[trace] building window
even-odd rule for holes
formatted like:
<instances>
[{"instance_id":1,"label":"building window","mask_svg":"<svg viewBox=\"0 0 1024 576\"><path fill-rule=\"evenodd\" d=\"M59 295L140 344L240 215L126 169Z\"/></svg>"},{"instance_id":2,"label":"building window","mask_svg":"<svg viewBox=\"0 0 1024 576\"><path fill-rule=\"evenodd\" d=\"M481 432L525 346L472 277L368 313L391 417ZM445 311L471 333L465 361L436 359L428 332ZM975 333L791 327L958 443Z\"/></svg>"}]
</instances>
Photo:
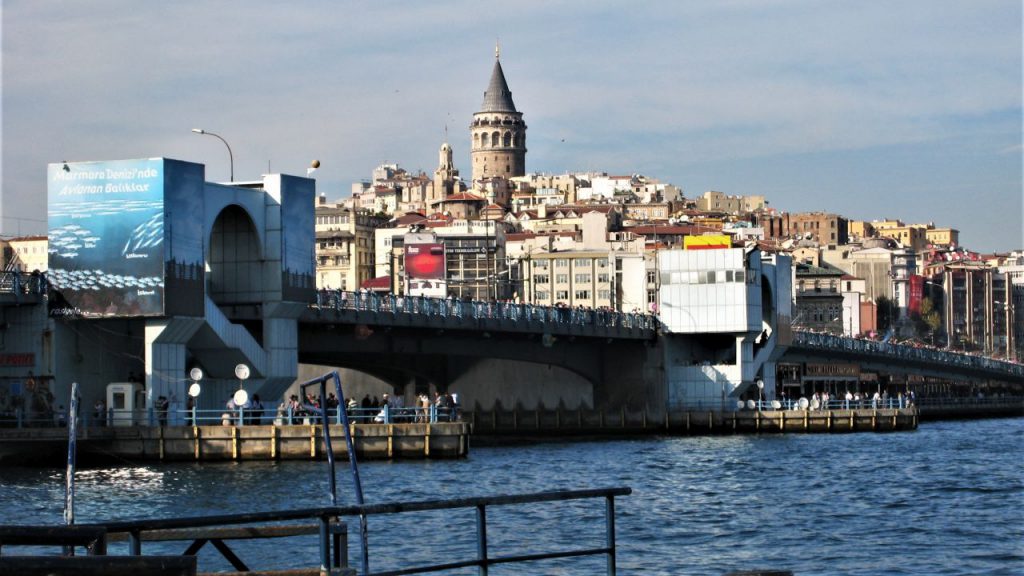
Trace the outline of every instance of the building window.
<instances>
[{"instance_id":1,"label":"building window","mask_svg":"<svg viewBox=\"0 0 1024 576\"><path fill-rule=\"evenodd\" d=\"M588 290L577 290L575 293L575 300L590 300L590 295Z\"/></svg>"},{"instance_id":2,"label":"building window","mask_svg":"<svg viewBox=\"0 0 1024 576\"><path fill-rule=\"evenodd\" d=\"M600 268L606 268L608 265L608 259L606 258L600 258L596 259L597 266Z\"/></svg>"},{"instance_id":3,"label":"building window","mask_svg":"<svg viewBox=\"0 0 1024 576\"><path fill-rule=\"evenodd\" d=\"M569 275L567 274L556 274L555 282L558 284L565 284L569 282Z\"/></svg>"},{"instance_id":4,"label":"building window","mask_svg":"<svg viewBox=\"0 0 1024 576\"><path fill-rule=\"evenodd\" d=\"M653 271L648 271L647 274L647 283L649 284L653 284L657 282L656 273Z\"/></svg>"},{"instance_id":5,"label":"building window","mask_svg":"<svg viewBox=\"0 0 1024 576\"><path fill-rule=\"evenodd\" d=\"M577 258L574 263L575 267L579 268L584 267L590 267L592 264L592 259L588 258Z\"/></svg>"},{"instance_id":6,"label":"building window","mask_svg":"<svg viewBox=\"0 0 1024 576\"><path fill-rule=\"evenodd\" d=\"M560 258L559 259L555 259L555 267L558 268L567 268L569 265L569 259Z\"/></svg>"},{"instance_id":7,"label":"building window","mask_svg":"<svg viewBox=\"0 0 1024 576\"><path fill-rule=\"evenodd\" d=\"M592 276L588 273L577 273L574 278L577 284L588 284L591 282Z\"/></svg>"},{"instance_id":8,"label":"building window","mask_svg":"<svg viewBox=\"0 0 1024 576\"><path fill-rule=\"evenodd\" d=\"M557 291L556 292L556 300L559 301L563 301L568 300L568 294L569 294L567 290L559 290Z\"/></svg>"},{"instance_id":9,"label":"building window","mask_svg":"<svg viewBox=\"0 0 1024 576\"><path fill-rule=\"evenodd\" d=\"M598 283L608 283L610 280L610 275L607 273L599 273L598 276Z\"/></svg>"},{"instance_id":10,"label":"building window","mask_svg":"<svg viewBox=\"0 0 1024 576\"><path fill-rule=\"evenodd\" d=\"M549 284L549 274L539 274L534 276L534 280L536 284Z\"/></svg>"},{"instance_id":11,"label":"building window","mask_svg":"<svg viewBox=\"0 0 1024 576\"><path fill-rule=\"evenodd\" d=\"M547 291L537 291L535 294L537 300L548 300L549 298L549 292Z\"/></svg>"},{"instance_id":12,"label":"building window","mask_svg":"<svg viewBox=\"0 0 1024 576\"><path fill-rule=\"evenodd\" d=\"M606 301L610 300L610 291L606 289L601 289L603 290L598 290L598 298L604 301Z\"/></svg>"}]
</instances>

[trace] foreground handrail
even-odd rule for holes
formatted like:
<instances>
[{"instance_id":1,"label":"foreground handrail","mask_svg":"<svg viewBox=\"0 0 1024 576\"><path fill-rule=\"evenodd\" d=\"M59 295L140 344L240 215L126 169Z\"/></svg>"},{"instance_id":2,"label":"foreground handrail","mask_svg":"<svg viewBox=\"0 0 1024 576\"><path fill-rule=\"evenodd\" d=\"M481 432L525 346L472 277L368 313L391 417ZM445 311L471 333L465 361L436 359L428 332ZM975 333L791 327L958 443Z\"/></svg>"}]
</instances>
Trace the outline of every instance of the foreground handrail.
<instances>
[{"instance_id":1,"label":"foreground handrail","mask_svg":"<svg viewBox=\"0 0 1024 576\"><path fill-rule=\"evenodd\" d=\"M84 527L104 528L108 534L129 533L130 555L141 555L141 531L274 522L315 518L326 528L321 529L321 549L322 569L327 569L322 559L329 558L330 541L324 536L331 519L344 516L363 516L458 509L477 509L477 558L383 572L369 572L362 576L393 576L431 572L462 567L479 567L482 574L487 574L487 568L492 565L584 556L603 555L607 556L607 574L615 575L614 497L630 495L632 490L629 486L580 490L543 492L528 494L487 496L439 500L416 501L269 511L222 515L119 521L78 525ZM606 545L598 548L589 548L521 555L491 557L488 553L486 507L586 499L606 498Z\"/></svg>"}]
</instances>

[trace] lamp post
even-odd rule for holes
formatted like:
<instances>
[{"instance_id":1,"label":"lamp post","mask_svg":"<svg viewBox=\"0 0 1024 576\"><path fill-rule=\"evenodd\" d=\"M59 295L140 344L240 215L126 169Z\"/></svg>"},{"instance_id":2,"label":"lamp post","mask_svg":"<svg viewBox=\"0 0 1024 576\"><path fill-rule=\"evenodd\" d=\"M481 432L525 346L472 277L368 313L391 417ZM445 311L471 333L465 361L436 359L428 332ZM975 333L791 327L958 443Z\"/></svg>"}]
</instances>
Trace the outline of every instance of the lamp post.
<instances>
[{"instance_id":1,"label":"lamp post","mask_svg":"<svg viewBox=\"0 0 1024 576\"><path fill-rule=\"evenodd\" d=\"M210 132L200 128L194 128L190 131L202 135L207 135L212 136L222 141L227 148L229 154L230 170L230 182L233 182L233 154L230 146L225 139L216 133Z\"/></svg>"},{"instance_id":2,"label":"lamp post","mask_svg":"<svg viewBox=\"0 0 1024 576\"><path fill-rule=\"evenodd\" d=\"M192 400L191 412L189 416L194 427L198 425L196 418L196 400L201 392L201 387L199 383L203 376L202 369L195 367L190 370L190 378L193 382L188 389L188 394Z\"/></svg>"},{"instance_id":3,"label":"lamp post","mask_svg":"<svg viewBox=\"0 0 1024 576\"><path fill-rule=\"evenodd\" d=\"M241 363L235 366L234 374L239 381L239 389L234 393L233 398L235 405L239 412L239 426L244 425L244 406L248 401L249 397L247 392L244 388L244 382L250 375L250 368L245 364Z\"/></svg>"}]
</instances>

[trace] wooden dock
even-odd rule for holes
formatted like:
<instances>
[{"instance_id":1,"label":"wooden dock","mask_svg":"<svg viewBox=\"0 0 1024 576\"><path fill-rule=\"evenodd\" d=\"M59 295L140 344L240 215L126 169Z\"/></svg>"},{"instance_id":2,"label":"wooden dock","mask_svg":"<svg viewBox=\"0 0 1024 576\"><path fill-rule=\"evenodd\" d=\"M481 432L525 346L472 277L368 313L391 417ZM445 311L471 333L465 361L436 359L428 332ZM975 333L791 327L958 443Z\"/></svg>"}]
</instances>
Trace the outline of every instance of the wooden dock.
<instances>
[{"instance_id":1,"label":"wooden dock","mask_svg":"<svg viewBox=\"0 0 1024 576\"><path fill-rule=\"evenodd\" d=\"M552 409L484 411L468 412L464 416L473 423L474 436L546 436L667 434L690 435L766 433L825 433L880 432L914 430L918 425L918 412L914 409L905 409L797 410L777 410L763 411L749 410L725 412L710 410L679 411L657 414L622 409L617 411L571 410Z\"/></svg>"}]
</instances>

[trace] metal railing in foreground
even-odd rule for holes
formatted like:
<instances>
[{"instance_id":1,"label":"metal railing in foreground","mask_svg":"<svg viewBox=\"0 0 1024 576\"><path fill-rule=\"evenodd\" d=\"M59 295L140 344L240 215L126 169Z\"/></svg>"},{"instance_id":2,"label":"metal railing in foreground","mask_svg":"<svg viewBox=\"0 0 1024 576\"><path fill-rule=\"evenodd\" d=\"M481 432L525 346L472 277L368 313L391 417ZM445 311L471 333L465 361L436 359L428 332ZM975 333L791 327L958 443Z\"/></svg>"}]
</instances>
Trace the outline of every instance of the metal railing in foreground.
<instances>
[{"instance_id":1,"label":"metal railing in foreground","mask_svg":"<svg viewBox=\"0 0 1024 576\"><path fill-rule=\"evenodd\" d=\"M476 518L476 557L465 559L378 572L371 572L368 565L363 568L362 576L396 576L477 567L480 574L486 576L490 567L496 565L604 555L606 559L606 574L616 575L615 513L614 497L630 495L632 491L628 486L570 491L561 491L453 499L342 506L224 515L84 524L78 526L104 529L108 535L124 533L128 535L130 555L142 555L142 533L147 531L265 523L312 519L319 523L320 571L327 571L331 565L332 534L331 523L338 518L464 509L474 509ZM605 499L605 545L598 547L495 556L489 546L487 512L491 507L591 499ZM386 553L391 558L395 558L394 547L390 545ZM334 556L333 567L341 566L342 559Z\"/></svg>"}]
</instances>

